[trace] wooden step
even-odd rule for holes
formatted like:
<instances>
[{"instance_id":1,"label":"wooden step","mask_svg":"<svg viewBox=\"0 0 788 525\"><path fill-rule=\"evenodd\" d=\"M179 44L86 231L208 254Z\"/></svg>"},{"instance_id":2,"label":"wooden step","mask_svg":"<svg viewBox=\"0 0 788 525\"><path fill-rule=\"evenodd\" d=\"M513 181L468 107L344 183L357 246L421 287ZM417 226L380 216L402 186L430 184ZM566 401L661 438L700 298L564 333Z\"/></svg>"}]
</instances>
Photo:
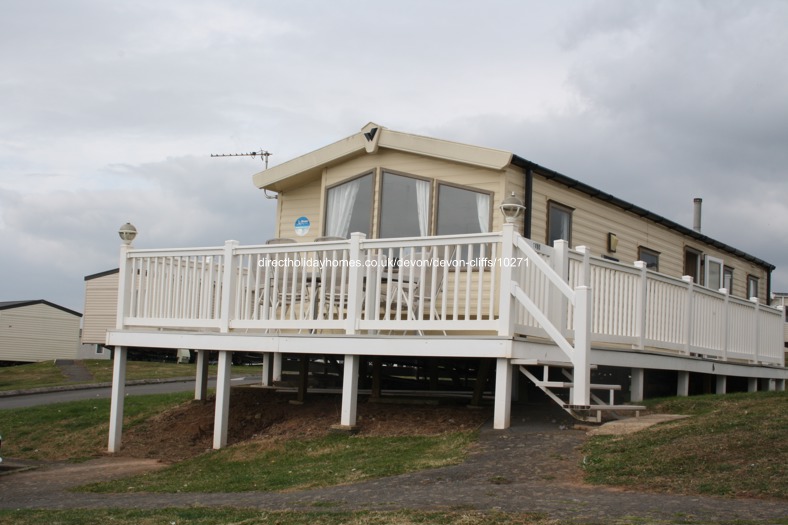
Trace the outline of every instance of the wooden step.
<instances>
[{"instance_id":1,"label":"wooden step","mask_svg":"<svg viewBox=\"0 0 788 525\"><path fill-rule=\"evenodd\" d=\"M541 381L539 385L549 388L573 388L574 384L571 382L553 381ZM591 383L590 386L591 390L611 390L618 391L622 390L622 386L614 384L595 384Z\"/></svg>"},{"instance_id":2,"label":"wooden step","mask_svg":"<svg viewBox=\"0 0 788 525\"><path fill-rule=\"evenodd\" d=\"M639 411L646 410L646 406L636 405L578 405L564 404L563 408L570 410L591 410L614 411Z\"/></svg>"}]
</instances>

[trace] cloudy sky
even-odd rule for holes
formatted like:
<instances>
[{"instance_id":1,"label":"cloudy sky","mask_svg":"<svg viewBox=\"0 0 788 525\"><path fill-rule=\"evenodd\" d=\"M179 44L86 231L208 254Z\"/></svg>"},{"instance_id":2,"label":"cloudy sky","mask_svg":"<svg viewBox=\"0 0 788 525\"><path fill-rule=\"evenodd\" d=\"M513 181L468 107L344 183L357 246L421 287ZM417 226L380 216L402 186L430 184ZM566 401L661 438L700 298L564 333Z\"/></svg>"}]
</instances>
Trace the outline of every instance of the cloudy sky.
<instances>
[{"instance_id":1,"label":"cloudy sky","mask_svg":"<svg viewBox=\"0 0 788 525\"><path fill-rule=\"evenodd\" d=\"M788 1L528 1L400 0L396 2L348 1L53 0L1 0L0 39L0 300L47 299L82 312L85 275L117 267L118 227L129 220L140 230L137 247L218 246L227 238L254 245L271 236L275 207L250 182L262 162L251 158L214 159L209 154L269 149L273 165L355 133L370 120L397 130L508 150L689 226L694 196L704 197L704 233L776 264L774 290L788 291L788 17Z\"/></svg>"}]
</instances>

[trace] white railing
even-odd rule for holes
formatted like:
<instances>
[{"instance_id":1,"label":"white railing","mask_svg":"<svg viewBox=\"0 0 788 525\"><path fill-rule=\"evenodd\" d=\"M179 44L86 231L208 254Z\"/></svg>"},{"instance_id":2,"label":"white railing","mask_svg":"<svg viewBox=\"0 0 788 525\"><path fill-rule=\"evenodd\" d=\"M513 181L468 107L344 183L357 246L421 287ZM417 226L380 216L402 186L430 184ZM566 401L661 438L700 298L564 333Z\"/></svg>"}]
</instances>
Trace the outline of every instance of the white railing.
<instances>
[{"instance_id":1,"label":"white railing","mask_svg":"<svg viewBox=\"0 0 788 525\"><path fill-rule=\"evenodd\" d=\"M591 342L600 345L620 344L636 348L784 365L782 311L644 269L641 262L632 266L591 256L584 249L568 250L564 242L551 247L529 241L514 233L505 243L503 233L392 239L367 239L356 233L349 241L243 246L229 240L224 247L164 250L122 248L118 328L144 327L162 329L320 333L434 333L519 335L561 338L568 356L576 338L577 314L573 296L581 285L593 291L588 322Z\"/></svg>"}]
</instances>

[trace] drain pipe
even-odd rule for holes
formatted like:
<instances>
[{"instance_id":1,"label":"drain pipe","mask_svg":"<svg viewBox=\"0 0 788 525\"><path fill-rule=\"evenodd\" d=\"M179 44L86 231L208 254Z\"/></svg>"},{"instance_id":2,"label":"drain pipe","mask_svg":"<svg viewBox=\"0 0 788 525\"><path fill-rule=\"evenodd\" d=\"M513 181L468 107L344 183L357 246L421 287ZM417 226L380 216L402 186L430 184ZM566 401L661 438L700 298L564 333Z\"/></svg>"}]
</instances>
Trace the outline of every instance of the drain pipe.
<instances>
[{"instance_id":1,"label":"drain pipe","mask_svg":"<svg viewBox=\"0 0 788 525\"><path fill-rule=\"evenodd\" d=\"M694 198L694 211L693 230L698 233L701 233L701 225L702 203L702 198Z\"/></svg>"}]
</instances>

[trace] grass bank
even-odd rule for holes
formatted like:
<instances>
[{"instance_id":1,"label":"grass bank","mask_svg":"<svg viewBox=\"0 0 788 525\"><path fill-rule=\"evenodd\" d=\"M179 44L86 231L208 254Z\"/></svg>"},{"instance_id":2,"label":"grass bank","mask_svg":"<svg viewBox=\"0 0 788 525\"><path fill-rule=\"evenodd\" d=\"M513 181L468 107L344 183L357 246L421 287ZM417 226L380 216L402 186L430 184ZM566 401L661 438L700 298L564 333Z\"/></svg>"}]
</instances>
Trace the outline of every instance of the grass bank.
<instances>
[{"instance_id":1,"label":"grass bank","mask_svg":"<svg viewBox=\"0 0 788 525\"><path fill-rule=\"evenodd\" d=\"M0 410L0 419L2 426L4 456L40 460L81 459L106 452L109 421L110 399L97 399L78 401L18 409ZM128 428L172 406L186 402L193 397L193 392L127 397L125 401L124 426Z\"/></svg>"},{"instance_id":2,"label":"grass bank","mask_svg":"<svg viewBox=\"0 0 788 525\"><path fill-rule=\"evenodd\" d=\"M651 410L663 413L686 414L694 417L660 425L628 436L601 436L590 439L584 448L586 480L592 483L624 486L633 488L674 493L788 499L788 392L760 392L755 393L698 396L652 400L646 402Z\"/></svg>"}]
</instances>

